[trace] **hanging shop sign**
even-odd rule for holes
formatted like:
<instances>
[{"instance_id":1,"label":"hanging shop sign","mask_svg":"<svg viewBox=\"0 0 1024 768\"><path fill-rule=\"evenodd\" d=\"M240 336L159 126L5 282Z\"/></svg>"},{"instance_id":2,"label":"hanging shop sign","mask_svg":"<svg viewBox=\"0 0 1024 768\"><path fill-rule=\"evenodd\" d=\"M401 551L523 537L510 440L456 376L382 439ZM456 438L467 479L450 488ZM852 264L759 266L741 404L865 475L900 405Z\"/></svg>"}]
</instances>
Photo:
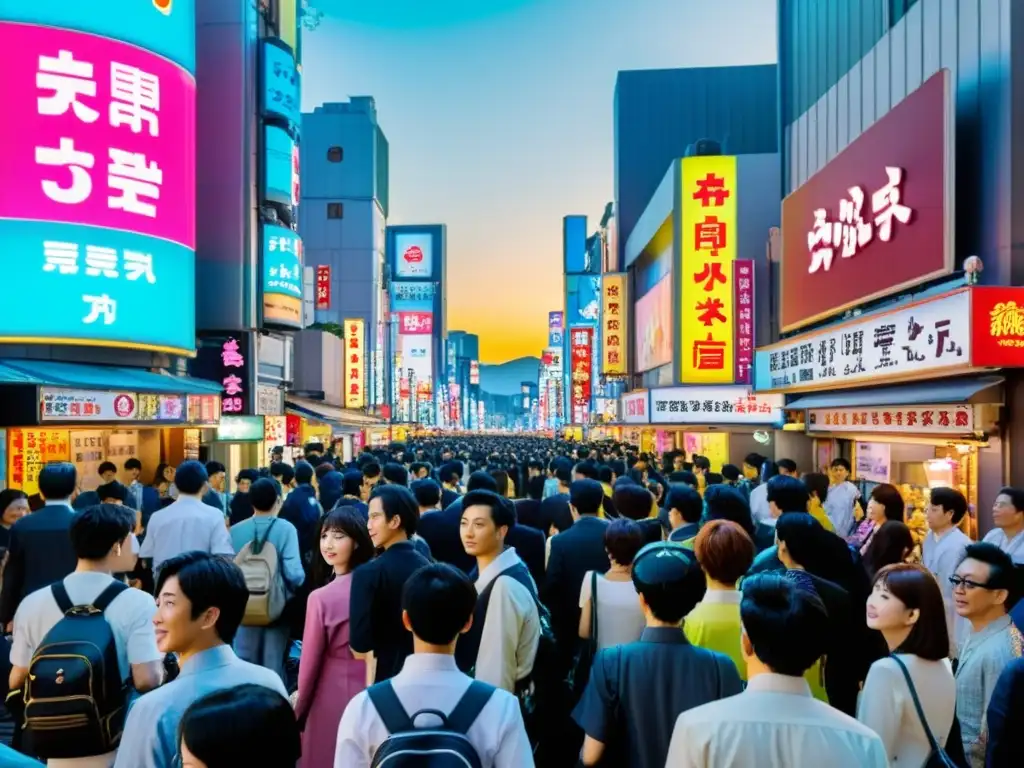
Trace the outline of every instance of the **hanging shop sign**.
<instances>
[{"instance_id":1,"label":"hanging shop sign","mask_svg":"<svg viewBox=\"0 0 1024 768\"><path fill-rule=\"evenodd\" d=\"M853 408L809 409L807 413L807 432L882 433L932 434L939 435L964 435L974 433L973 407L965 404L948 405L878 406Z\"/></svg>"},{"instance_id":2,"label":"hanging shop sign","mask_svg":"<svg viewBox=\"0 0 1024 768\"><path fill-rule=\"evenodd\" d=\"M855 444L855 453L854 476L859 480L880 483L889 483L891 476L891 445L887 443L859 443Z\"/></svg>"},{"instance_id":3,"label":"hanging shop sign","mask_svg":"<svg viewBox=\"0 0 1024 768\"><path fill-rule=\"evenodd\" d=\"M141 421L171 421L178 422L184 420L186 414L185 397L178 395L168 395L140 394L138 398L138 409L136 418Z\"/></svg>"},{"instance_id":4,"label":"hanging shop sign","mask_svg":"<svg viewBox=\"0 0 1024 768\"><path fill-rule=\"evenodd\" d=\"M680 292L679 317L680 381L689 384L732 384L735 379L735 306L733 265L737 250L737 185L736 158L732 156L695 156L681 159L680 246Z\"/></svg>"},{"instance_id":5,"label":"hanging shop sign","mask_svg":"<svg viewBox=\"0 0 1024 768\"><path fill-rule=\"evenodd\" d=\"M66 430L42 429L12 429L8 431L9 439L8 462L8 480L10 488L22 490L30 496L39 492L38 479L41 469L49 462L69 461L71 456L70 449L70 432Z\"/></svg>"},{"instance_id":6,"label":"hanging shop sign","mask_svg":"<svg viewBox=\"0 0 1024 768\"><path fill-rule=\"evenodd\" d=\"M748 387L728 386L724 387L675 387L651 390L650 421L654 424L679 424L710 425L732 424L743 425L778 425L784 421L784 397L780 395L753 393Z\"/></svg>"},{"instance_id":7,"label":"hanging shop sign","mask_svg":"<svg viewBox=\"0 0 1024 768\"><path fill-rule=\"evenodd\" d=\"M754 264L753 260L736 260L733 266L735 312L737 317L735 328L735 380L737 384L751 385L751 372L753 364L755 345Z\"/></svg>"},{"instance_id":8,"label":"hanging shop sign","mask_svg":"<svg viewBox=\"0 0 1024 768\"><path fill-rule=\"evenodd\" d=\"M98 392L94 391L41 387L40 392L40 421L125 421L138 419L138 395L133 392Z\"/></svg>"},{"instance_id":9,"label":"hanging shop sign","mask_svg":"<svg viewBox=\"0 0 1024 768\"><path fill-rule=\"evenodd\" d=\"M562 347L564 336L564 312L560 311L553 311L549 313L548 338L548 347Z\"/></svg>"},{"instance_id":10,"label":"hanging shop sign","mask_svg":"<svg viewBox=\"0 0 1024 768\"><path fill-rule=\"evenodd\" d=\"M344 399L346 408L359 409L365 407L366 402L365 383L365 344L364 321L360 319L346 319L344 324Z\"/></svg>"},{"instance_id":11,"label":"hanging shop sign","mask_svg":"<svg viewBox=\"0 0 1024 768\"><path fill-rule=\"evenodd\" d=\"M577 425L585 422L589 413L592 393L593 365L593 335L594 329L583 327L572 327L570 331L571 377L571 397L573 420Z\"/></svg>"},{"instance_id":12,"label":"hanging shop sign","mask_svg":"<svg viewBox=\"0 0 1024 768\"><path fill-rule=\"evenodd\" d=\"M299 78L294 57L286 45L276 38L263 38L261 49L262 59L262 69L260 97L261 112L264 117L280 119L295 127L301 124L301 112Z\"/></svg>"},{"instance_id":13,"label":"hanging shop sign","mask_svg":"<svg viewBox=\"0 0 1024 768\"><path fill-rule=\"evenodd\" d=\"M315 308L318 310L329 310L331 307L331 266L327 264L316 265L315 302Z\"/></svg>"},{"instance_id":14,"label":"hanging shop sign","mask_svg":"<svg viewBox=\"0 0 1024 768\"><path fill-rule=\"evenodd\" d=\"M782 201L782 249L780 311L782 331L792 330L866 302L889 295L952 272L954 264L953 157L954 133L948 70L941 70L865 131L815 175Z\"/></svg>"},{"instance_id":15,"label":"hanging shop sign","mask_svg":"<svg viewBox=\"0 0 1024 768\"><path fill-rule=\"evenodd\" d=\"M188 395L187 400L187 420L189 424L201 426L206 425L216 425L219 421L221 410L220 397L215 395Z\"/></svg>"},{"instance_id":16,"label":"hanging shop sign","mask_svg":"<svg viewBox=\"0 0 1024 768\"><path fill-rule=\"evenodd\" d=\"M234 337L229 337L221 344L219 353L221 364L221 370L220 381L223 387L223 394L221 399L222 413L236 415L245 413L250 409L249 397L250 379L247 350L243 350L243 346L239 339Z\"/></svg>"},{"instance_id":17,"label":"hanging shop sign","mask_svg":"<svg viewBox=\"0 0 1024 768\"><path fill-rule=\"evenodd\" d=\"M394 267L394 276L401 279L429 279L433 276L434 270L433 250L434 240L433 235L428 231L412 233L396 233L394 239L395 258Z\"/></svg>"},{"instance_id":18,"label":"hanging shop sign","mask_svg":"<svg viewBox=\"0 0 1024 768\"><path fill-rule=\"evenodd\" d=\"M287 416L282 416L271 415L264 417L264 439L270 448L278 446L283 446L287 444Z\"/></svg>"},{"instance_id":19,"label":"hanging shop sign","mask_svg":"<svg viewBox=\"0 0 1024 768\"><path fill-rule=\"evenodd\" d=\"M127 459L138 457L138 430L113 430L107 433L107 459L122 467Z\"/></svg>"},{"instance_id":20,"label":"hanging shop sign","mask_svg":"<svg viewBox=\"0 0 1024 768\"><path fill-rule=\"evenodd\" d=\"M601 374L616 376L627 374L627 342L629 335L627 324L627 284L626 275L621 273L604 274L601 279L602 304L601 309L601 332L602 354Z\"/></svg>"},{"instance_id":21,"label":"hanging shop sign","mask_svg":"<svg viewBox=\"0 0 1024 768\"><path fill-rule=\"evenodd\" d=\"M263 319L265 324L293 328L302 328L303 276L303 256L302 239L295 231L279 225L266 223L263 227L262 254L263 269L262 292Z\"/></svg>"},{"instance_id":22,"label":"hanging shop sign","mask_svg":"<svg viewBox=\"0 0 1024 768\"><path fill-rule=\"evenodd\" d=\"M1001 286L997 287L976 286L971 288L972 362L977 367L1024 367L1024 287Z\"/></svg>"},{"instance_id":23,"label":"hanging shop sign","mask_svg":"<svg viewBox=\"0 0 1024 768\"><path fill-rule=\"evenodd\" d=\"M622 401L621 410L622 422L628 424L646 424L650 422L649 397L649 391L643 391L641 392L629 393L622 395L621 400Z\"/></svg>"},{"instance_id":24,"label":"hanging shop sign","mask_svg":"<svg viewBox=\"0 0 1024 768\"><path fill-rule=\"evenodd\" d=\"M256 412L259 415L271 416L282 415L284 408L284 394L282 389L277 386L260 384L262 385L257 385L256 392L257 405Z\"/></svg>"}]
</instances>

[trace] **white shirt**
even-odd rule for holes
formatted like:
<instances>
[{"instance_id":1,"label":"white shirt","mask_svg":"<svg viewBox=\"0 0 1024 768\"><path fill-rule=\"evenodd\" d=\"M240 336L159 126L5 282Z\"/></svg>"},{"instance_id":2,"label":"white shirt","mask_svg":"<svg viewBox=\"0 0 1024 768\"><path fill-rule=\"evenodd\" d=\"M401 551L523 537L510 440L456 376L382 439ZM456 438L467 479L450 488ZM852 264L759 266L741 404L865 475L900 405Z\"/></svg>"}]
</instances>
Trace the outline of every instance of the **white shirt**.
<instances>
[{"instance_id":1,"label":"white shirt","mask_svg":"<svg viewBox=\"0 0 1024 768\"><path fill-rule=\"evenodd\" d=\"M965 547L972 543L970 538L955 526L938 536L933 531L929 531L922 544L922 564L935 576L944 600L950 644L950 657L956 657L958 649L970 630L970 624L956 613L952 592L952 585L949 580L964 557Z\"/></svg>"},{"instance_id":2,"label":"white shirt","mask_svg":"<svg viewBox=\"0 0 1024 768\"><path fill-rule=\"evenodd\" d=\"M196 498L184 496L168 506L155 512L150 518L140 553L141 558L152 559L154 576L158 575L161 565L167 560L188 551L197 550L216 555L224 555L232 558L236 555L222 512Z\"/></svg>"},{"instance_id":3,"label":"white shirt","mask_svg":"<svg viewBox=\"0 0 1024 768\"><path fill-rule=\"evenodd\" d=\"M773 674L760 674L751 679L743 693L686 711L679 716L672 734L666 766L674 768L753 768L757 765L799 768L889 768L889 762L880 737L870 729L847 715L813 698L805 679Z\"/></svg>"},{"instance_id":4,"label":"white shirt","mask_svg":"<svg viewBox=\"0 0 1024 768\"><path fill-rule=\"evenodd\" d=\"M996 528L989 532L983 539L984 542L994 544L1009 555L1015 564L1024 564L1024 531L1019 533L1011 539L1008 539L1006 534L1002 529Z\"/></svg>"},{"instance_id":5,"label":"white shirt","mask_svg":"<svg viewBox=\"0 0 1024 768\"><path fill-rule=\"evenodd\" d=\"M517 699L506 691L496 690L466 735L477 751L483 768L533 768L534 760ZM450 714L471 683L471 678L458 670L453 657L439 654L415 654L406 658L402 669L391 681L395 694L408 714L413 715L423 709L436 709ZM346 707L338 730L334 768L369 768L376 751L389 734L367 694L364 690L356 695ZM439 724L436 718L424 716L415 721L421 728Z\"/></svg>"},{"instance_id":6,"label":"white shirt","mask_svg":"<svg viewBox=\"0 0 1024 768\"><path fill-rule=\"evenodd\" d=\"M516 682L527 677L532 671L540 636L540 619L536 601L528 589L513 578L505 577L496 581L490 595L475 666L475 678L514 693ZM480 574L475 585L479 595L502 572L521 561L514 548L510 546Z\"/></svg>"},{"instance_id":7,"label":"white shirt","mask_svg":"<svg viewBox=\"0 0 1024 768\"><path fill-rule=\"evenodd\" d=\"M855 519L854 512L855 501L860 498L860 491L854 484L845 480L842 484L829 486L826 498L822 505L833 524L836 534L844 538L851 533Z\"/></svg>"},{"instance_id":8,"label":"white shirt","mask_svg":"<svg viewBox=\"0 0 1024 768\"><path fill-rule=\"evenodd\" d=\"M637 593L632 581L612 581L599 574L596 583L597 587L598 649L638 642L646 625L645 617L639 603ZM591 601L591 572L587 572L583 579L578 607L583 608Z\"/></svg>"},{"instance_id":9,"label":"white shirt","mask_svg":"<svg viewBox=\"0 0 1024 768\"><path fill-rule=\"evenodd\" d=\"M767 498L767 482L763 482L757 486L750 492L749 503L752 517L755 525L760 522L774 525L774 518L772 517Z\"/></svg>"}]
</instances>

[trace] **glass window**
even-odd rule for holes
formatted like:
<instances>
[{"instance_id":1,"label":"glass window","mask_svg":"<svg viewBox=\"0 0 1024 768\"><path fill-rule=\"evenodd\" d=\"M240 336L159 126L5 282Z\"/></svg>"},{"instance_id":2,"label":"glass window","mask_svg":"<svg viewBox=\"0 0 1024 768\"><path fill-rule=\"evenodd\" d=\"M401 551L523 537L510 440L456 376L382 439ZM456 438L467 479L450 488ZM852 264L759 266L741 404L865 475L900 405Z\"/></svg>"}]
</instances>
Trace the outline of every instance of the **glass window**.
<instances>
[{"instance_id":1,"label":"glass window","mask_svg":"<svg viewBox=\"0 0 1024 768\"><path fill-rule=\"evenodd\" d=\"M343 219L343 203L339 202L329 202L327 205L327 219Z\"/></svg>"},{"instance_id":2,"label":"glass window","mask_svg":"<svg viewBox=\"0 0 1024 768\"><path fill-rule=\"evenodd\" d=\"M339 146L331 146L327 152L327 158L329 162L333 162L335 163L343 161L343 148Z\"/></svg>"}]
</instances>

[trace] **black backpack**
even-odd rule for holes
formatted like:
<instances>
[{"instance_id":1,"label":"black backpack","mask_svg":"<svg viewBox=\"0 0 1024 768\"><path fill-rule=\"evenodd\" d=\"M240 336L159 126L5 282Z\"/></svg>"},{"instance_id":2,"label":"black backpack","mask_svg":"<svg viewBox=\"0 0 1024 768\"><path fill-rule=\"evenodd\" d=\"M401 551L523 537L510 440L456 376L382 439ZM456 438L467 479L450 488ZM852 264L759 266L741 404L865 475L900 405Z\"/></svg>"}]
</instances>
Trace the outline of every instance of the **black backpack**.
<instances>
[{"instance_id":1,"label":"black backpack","mask_svg":"<svg viewBox=\"0 0 1024 768\"><path fill-rule=\"evenodd\" d=\"M26 683L24 724L33 754L46 759L66 759L103 755L117 748L124 726L127 687L120 674L114 634L103 613L116 597L129 587L121 582L113 582L90 605L74 606L60 580L51 586L52 593L64 616L45 636L32 658Z\"/></svg>"},{"instance_id":2,"label":"black backpack","mask_svg":"<svg viewBox=\"0 0 1024 768\"><path fill-rule=\"evenodd\" d=\"M366 692L390 735L376 750L370 768L482 768L480 757L466 734L494 693L495 687L474 680L448 716L437 710L425 709L417 712L410 718L395 693L390 681L374 684ZM442 720L441 727L416 728L415 720L426 713Z\"/></svg>"}]
</instances>

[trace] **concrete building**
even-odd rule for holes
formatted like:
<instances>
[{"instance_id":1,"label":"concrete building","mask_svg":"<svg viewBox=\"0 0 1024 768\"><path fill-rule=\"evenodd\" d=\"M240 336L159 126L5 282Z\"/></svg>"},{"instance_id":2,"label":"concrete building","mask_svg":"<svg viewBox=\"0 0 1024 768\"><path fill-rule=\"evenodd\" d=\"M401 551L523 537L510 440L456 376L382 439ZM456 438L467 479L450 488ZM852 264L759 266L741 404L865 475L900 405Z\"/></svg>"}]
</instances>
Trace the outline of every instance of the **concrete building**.
<instances>
[{"instance_id":1,"label":"concrete building","mask_svg":"<svg viewBox=\"0 0 1024 768\"><path fill-rule=\"evenodd\" d=\"M327 283L328 300L315 310L315 322L322 326L340 325L345 319L355 318L364 321L366 353L366 408L375 409L388 403L384 366L387 319L385 268L385 234L389 200L389 144L378 121L374 98L362 96L343 103L328 103L302 115L303 137L301 148L302 183L299 228L304 243L305 263L313 268L326 267L320 274ZM326 403L341 405L342 343L337 336L317 329L304 331L296 342L295 390L307 392L323 392Z\"/></svg>"}]
</instances>

